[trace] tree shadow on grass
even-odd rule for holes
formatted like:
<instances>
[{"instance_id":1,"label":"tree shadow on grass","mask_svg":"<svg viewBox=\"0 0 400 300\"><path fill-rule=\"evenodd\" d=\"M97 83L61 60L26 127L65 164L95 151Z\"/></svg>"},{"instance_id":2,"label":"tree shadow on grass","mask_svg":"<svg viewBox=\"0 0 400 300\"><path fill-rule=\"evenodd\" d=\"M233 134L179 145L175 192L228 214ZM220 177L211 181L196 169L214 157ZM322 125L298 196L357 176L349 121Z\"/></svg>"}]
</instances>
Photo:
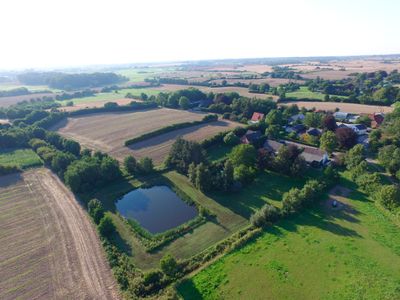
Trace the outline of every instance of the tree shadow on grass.
<instances>
[{"instance_id":1,"label":"tree shadow on grass","mask_svg":"<svg viewBox=\"0 0 400 300\"><path fill-rule=\"evenodd\" d=\"M254 212L261 208L264 204L269 203L271 204L269 200L280 202L284 193L295 187L301 188L304 185L305 179L295 179L272 172L268 171L262 173L256 178L254 182L245 187L239 193L221 193L223 192L209 194L208 196L237 214L247 219L249 219Z\"/></svg>"},{"instance_id":2,"label":"tree shadow on grass","mask_svg":"<svg viewBox=\"0 0 400 300\"><path fill-rule=\"evenodd\" d=\"M335 217L331 217L325 213L320 211L312 210L305 210L295 216L290 217L287 221L276 225L281 228L290 232L297 232L299 226L309 226L316 227L324 231L330 232L336 235L354 237L363 238L357 231L343 226L335 222L334 221Z\"/></svg>"},{"instance_id":3,"label":"tree shadow on grass","mask_svg":"<svg viewBox=\"0 0 400 300\"><path fill-rule=\"evenodd\" d=\"M185 279L182 283L177 286L177 290L180 295L183 299L200 300L204 299L204 298L200 292L196 287L193 282L192 279Z\"/></svg>"},{"instance_id":4,"label":"tree shadow on grass","mask_svg":"<svg viewBox=\"0 0 400 300\"><path fill-rule=\"evenodd\" d=\"M113 234L112 241L113 239L113 244L122 252L128 255L128 256L132 256L133 254L132 248L120 235L117 231Z\"/></svg>"}]
</instances>

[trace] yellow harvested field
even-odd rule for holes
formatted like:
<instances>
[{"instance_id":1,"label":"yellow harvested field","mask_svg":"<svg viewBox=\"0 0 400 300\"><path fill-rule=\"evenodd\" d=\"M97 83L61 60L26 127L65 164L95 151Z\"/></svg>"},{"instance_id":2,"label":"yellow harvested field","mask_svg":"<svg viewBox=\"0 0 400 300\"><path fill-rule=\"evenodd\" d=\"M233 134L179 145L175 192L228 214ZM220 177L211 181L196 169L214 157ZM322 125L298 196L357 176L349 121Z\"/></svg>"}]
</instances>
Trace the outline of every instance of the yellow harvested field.
<instances>
[{"instance_id":1,"label":"yellow harvested field","mask_svg":"<svg viewBox=\"0 0 400 300\"><path fill-rule=\"evenodd\" d=\"M278 105L289 105L296 104L299 108L303 107L307 109L311 109L315 108L317 110L335 111L337 107L341 111L351 113L379 113L377 112L385 113L389 113L393 111L393 107L383 106L368 105L348 103L327 102L295 101L289 101L291 102L281 103Z\"/></svg>"},{"instance_id":2,"label":"yellow harvested field","mask_svg":"<svg viewBox=\"0 0 400 300\"><path fill-rule=\"evenodd\" d=\"M6 300L17 299L119 299L118 290L93 224L74 196L53 173L45 168L28 171L22 174L14 174L0 177L0 299Z\"/></svg>"},{"instance_id":3,"label":"yellow harvested field","mask_svg":"<svg viewBox=\"0 0 400 300\"><path fill-rule=\"evenodd\" d=\"M155 164L160 164L164 161L168 154L174 141L179 137L181 137L187 140L197 141L199 142L205 139L213 136L220 132L227 131L241 125L230 121L222 120L223 121L218 121L186 128L176 130L130 145L127 147L121 147L110 152L111 155L119 159L121 159L130 154L137 158L148 157L152 158Z\"/></svg>"},{"instance_id":4,"label":"yellow harvested field","mask_svg":"<svg viewBox=\"0 0 400 300\"><path fill-rule=\"evenodd\" d=\"M127 113L102 113L70 118L57 124L52 130L56 130L62 135L80 142L82 146L87 148L106 152L121 160L128 154L132 154L140 158L146 156L153 158L157 164L162 162L171 145L175 138L181 135L190 139L201 140L214 135L219 131L223 131L235 126L233 122L222 121L201 125L174 131L145 141L140 143L140 150L136 144L128 148L124 146L124 142L127 140L169 125L185 122L201 120L205 115L204 113L163 108L157 109ZM147 147L142 146L146 143Z\"/></svg>"}]
</instances>

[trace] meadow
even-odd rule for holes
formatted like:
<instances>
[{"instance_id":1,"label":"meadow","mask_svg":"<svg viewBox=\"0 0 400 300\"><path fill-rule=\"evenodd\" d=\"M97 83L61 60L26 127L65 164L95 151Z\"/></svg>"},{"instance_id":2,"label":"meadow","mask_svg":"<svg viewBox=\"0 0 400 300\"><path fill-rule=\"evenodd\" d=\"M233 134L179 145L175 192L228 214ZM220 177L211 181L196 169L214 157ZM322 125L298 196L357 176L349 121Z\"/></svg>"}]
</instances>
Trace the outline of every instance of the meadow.
<instances>
[{"instance_id":1,"label":"meadow","mask_svg":"<svg viewBox=\"0 0 400 300\"><path fill-rule=\"evenodd\" d=\"M301 86L299 90L292 92L285 93L287 98L302 99L312 99L319 100L323 101L325 98L325 94L324 94L320 92L314 92L309 90L307 86ZM336 96L335 97L342 98L346 98L348 97L342 96Z\"/></svg>"},{"instance_id":2,"label":"meadow","mask_svg":"<svg viewBox=\"0 0 400 300\"><path fill-rule=\"evenodd\" d=\"M39 156L31 149L8 149L0 151L0 165L11 166L17 166L22 169L38 166L41 166L43 163Z\"/></svg>"},{"instance_id":3,"label":"meadow","mask_svg":"<svg viewBox=\"0 0 400 300\"><path fill-rule=\"evenodd\" d=\"M184 299L348 299L394 299L399 296L400 284L398 280L400 273L400 239L397 226L392 218L383 214L379 208L362 194L343 182L343 186L334 188L328 199L324 199L318 207L282 221L267 229L261 237L234 251L188 279L178 286L178 291ZM336 210L329 204L332 198L344 204L344 208Z\"/></svg>"}]
</instances>

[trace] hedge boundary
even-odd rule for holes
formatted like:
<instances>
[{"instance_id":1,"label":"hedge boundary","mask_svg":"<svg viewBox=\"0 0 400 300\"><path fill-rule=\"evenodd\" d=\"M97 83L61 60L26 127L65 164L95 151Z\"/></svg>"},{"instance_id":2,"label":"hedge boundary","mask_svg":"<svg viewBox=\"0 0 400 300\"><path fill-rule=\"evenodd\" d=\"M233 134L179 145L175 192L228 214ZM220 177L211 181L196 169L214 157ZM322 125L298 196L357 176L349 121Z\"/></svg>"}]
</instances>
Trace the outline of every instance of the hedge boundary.
<instances>
[{"instance_id":1,"label":"hedge boundary","mask_svg":"<svg viewBox=\"0 0 400 300\"><path fill-rule=\"evenodd\" d=\"M218 116L210 114L205 116L204 117L201 121L197 121L178 123L163 127L159 129L152 131L131 139L126 140L124 143L125 147L126 146L145 140L162 134L176 130L203 124L213 122L218 120Z\"/></svg>"}]
</instances>

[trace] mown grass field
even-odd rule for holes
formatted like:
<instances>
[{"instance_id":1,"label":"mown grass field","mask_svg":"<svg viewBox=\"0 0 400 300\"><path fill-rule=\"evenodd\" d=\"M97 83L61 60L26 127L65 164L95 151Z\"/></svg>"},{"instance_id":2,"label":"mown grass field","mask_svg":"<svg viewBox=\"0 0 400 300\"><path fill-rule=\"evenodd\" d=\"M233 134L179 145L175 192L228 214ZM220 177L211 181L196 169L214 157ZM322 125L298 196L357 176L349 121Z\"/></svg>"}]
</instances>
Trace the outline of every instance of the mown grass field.
<instances>
[{"instance_id":1,"label":"mown grass field","mask_svg":"<svg viewBox=\"0 0 400 300\"><path fill-rule=\"evenodd\" d=\"M9 149L0 151L0 165L13 166L17 166L23 169L36 166L41 166L43 163L39 156L31 149Z\"/></svg>"},{"instance_id":2,"label":"mown grass field","mask_svg":"<svg viewBox=\"0 0 400 300\"><path fill-rule=\"evenodd\" d=\"M350 194L338 198L345 205L345 209L335 211L323 201L314 209L303 212L292 218L279 222L276 226L268 228L261 237L224 257L178 286L178 291L184 299L398 299L400 295L400 241L399 228L392 219L384 214L360 192L348 190Z\"/></svg>"},{"instance_id":3,"label":"mown grass field","mask_svg":"<svg viewBox=\"0 0 400 300\"><path fill-rule=\"evenodd\" d=\"M313 92L308 89L309 88L305 86L301 86L300 89L294 92L290 92L286 93L286 97L288 98L301 99L307 99L324 100L325 98L325 94L318 92ZM335 97L342 98L346 98L348 97L342 96L337 96Z\"/></svg>"}]
</instances>

